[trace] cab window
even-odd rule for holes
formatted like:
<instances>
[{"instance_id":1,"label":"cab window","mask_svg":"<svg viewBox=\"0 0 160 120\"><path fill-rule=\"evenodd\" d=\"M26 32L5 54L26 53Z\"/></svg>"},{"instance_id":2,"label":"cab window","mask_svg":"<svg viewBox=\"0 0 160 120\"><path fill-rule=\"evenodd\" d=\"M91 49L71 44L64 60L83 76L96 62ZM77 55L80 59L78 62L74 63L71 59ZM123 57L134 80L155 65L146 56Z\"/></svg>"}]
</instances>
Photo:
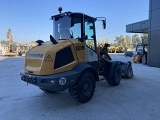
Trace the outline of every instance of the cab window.
<instances>
[{"instance_id":1,"label":"cab window","mask_svg":"<svg viewBox=\"0 0 160 120\"><path fill-rule=\"evenodd\" d=\"M84 21L85 29L85 40L87 47L88 47L94 51L96 50L95 42L94 27L94 19L90 17L86 16L85 17Z\"/></svg>"}]
</instances>

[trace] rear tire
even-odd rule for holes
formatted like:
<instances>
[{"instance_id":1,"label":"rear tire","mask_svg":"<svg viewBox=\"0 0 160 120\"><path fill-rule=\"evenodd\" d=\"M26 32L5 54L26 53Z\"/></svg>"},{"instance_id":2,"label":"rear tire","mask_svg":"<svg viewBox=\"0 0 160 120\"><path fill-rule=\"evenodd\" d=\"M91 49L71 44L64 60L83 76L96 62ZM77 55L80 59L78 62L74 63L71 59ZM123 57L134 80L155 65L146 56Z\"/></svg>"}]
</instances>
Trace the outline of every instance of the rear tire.
<instances>
[{"instance_id":1,"label":"rear tire","mask_svg":"<svg viewBox=\"0 0 160 120\"><path fill-rule=\"evenodd\" d=\"M112 64L112 66L109 71L109 73L110 77L108 78L107 79L108 84L114 86L120 85L119 84L121 80L121 69L120 64L115 63L117 64ZM112 71L112 69L113 69L113 70Z\"/></svg>"},{"instance_id":2,"label":"rear tire","mask_svg":"<svg viewBox=\"0 0 160 120\"><path fill-rule=\"evenodd\" d=\"M68 90L70 94L76 101L80 101L82 103L88 102L92 97L94 95L95 89L96 80L93 73L92 73L88 71L85 71L80 74L78 79L77 80Z\"/></svg>"}]
</instances>

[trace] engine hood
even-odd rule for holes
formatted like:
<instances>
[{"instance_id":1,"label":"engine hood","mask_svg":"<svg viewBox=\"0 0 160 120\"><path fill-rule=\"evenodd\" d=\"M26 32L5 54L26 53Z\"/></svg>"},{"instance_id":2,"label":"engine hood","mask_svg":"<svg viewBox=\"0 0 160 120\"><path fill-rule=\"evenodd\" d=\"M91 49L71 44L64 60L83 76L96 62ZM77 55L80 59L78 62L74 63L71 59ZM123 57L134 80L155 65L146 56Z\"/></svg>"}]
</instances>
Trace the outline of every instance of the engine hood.
<instances>
[{"instance_id":1,"label":"engine hood","mask_svg":"<svg viewBox=\"0 0 160 120\"><path fill-rule=\"evenodd\" d=\"M50 42L46 42L41 45L42 46L37 46L28 51L25 58L25 72L30 74L43 75L47 75L52 74L57 72L57 73L59 72L57 68L57 70L55 70L54 66L56 54L57 52L62 50L63 49L67 47L70 47L72 50L70 51L74 51L73 50L74 49L71 41L69 40L59 40L57 44L53 44ZM75 58L76 58L76 56L72 56Z\"/></svg>"}]
</instances>

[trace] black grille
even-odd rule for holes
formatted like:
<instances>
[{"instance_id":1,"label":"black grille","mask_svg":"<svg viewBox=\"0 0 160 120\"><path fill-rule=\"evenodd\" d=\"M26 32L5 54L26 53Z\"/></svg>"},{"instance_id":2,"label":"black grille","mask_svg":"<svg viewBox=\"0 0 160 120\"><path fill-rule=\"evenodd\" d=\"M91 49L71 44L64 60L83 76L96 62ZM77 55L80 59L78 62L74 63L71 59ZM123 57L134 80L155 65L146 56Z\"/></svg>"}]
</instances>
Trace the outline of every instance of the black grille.
<instances>
[{"instance_id":1,"label":"black grille","mask_svg":"<svg viewBox=\"0 0 160 120\"><path fill-rule=\"evenodd\" d=\"M60 51L56 53L55 64L54 65L54 69L56 69L63 66L68 64L74 61L74 58L70 47L66 47L68 48L65 48Z\"/></svg>"}]
</instances>

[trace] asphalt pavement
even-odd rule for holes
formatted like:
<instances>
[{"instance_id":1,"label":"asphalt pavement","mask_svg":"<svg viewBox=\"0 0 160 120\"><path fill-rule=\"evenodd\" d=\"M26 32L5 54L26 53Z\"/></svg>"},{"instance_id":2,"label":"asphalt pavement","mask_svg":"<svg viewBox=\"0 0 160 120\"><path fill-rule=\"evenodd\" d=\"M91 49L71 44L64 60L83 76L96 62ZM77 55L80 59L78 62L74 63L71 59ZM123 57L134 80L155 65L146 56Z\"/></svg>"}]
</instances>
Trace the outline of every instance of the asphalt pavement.
<instances>
[{"instance_id":1,"label":"asphalt pavement","mask_svg":"<svg viewBox=\"0 0 160 120\"><path fill-rule=\"evenodd\" d=\"M21 81L19 73L23 69L24 65L24 57L5 58L0 56L0 120L160 120L160 68L149 67L145 65L137 63L133 63L133 70L135 76L131 79L122 79L120 85L113 87L107 84L105 80L96 83L96 89L95 93L93 97L89 102L82 104L74 101L69 94L67 90L63 92L53 93L49 94L45 93L35 86L29 84L28 87L25 82ZM116 55L112 54L111 56L113 60L130 61L131 59L130 57L126 57L122 55Z\"/></svg>"}]
</instances>

